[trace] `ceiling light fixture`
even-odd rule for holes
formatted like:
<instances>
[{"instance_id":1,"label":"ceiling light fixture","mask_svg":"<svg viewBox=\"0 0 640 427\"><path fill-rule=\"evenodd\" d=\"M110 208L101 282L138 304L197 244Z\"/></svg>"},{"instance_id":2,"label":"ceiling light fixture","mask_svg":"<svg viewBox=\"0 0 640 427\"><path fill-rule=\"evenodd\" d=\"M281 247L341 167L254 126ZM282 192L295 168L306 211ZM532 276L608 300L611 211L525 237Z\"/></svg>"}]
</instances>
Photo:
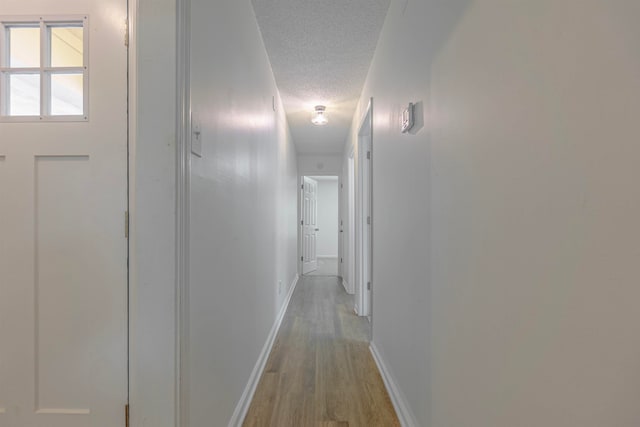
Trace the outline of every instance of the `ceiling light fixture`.
<instances>
[{"instance_id":1,"label":"ceiling light fixture","mask_svg":"<svg viewBox=\"0 0 640 427\"><path fill-rule=\"evenodd\" d=\"M315 115L312 119L311 122L315 125L320 126L325 125L329 122L324 114L326 109L326 107L322 105L318 105L316 106L315 107Z\"/></svg>"}]
</instances>

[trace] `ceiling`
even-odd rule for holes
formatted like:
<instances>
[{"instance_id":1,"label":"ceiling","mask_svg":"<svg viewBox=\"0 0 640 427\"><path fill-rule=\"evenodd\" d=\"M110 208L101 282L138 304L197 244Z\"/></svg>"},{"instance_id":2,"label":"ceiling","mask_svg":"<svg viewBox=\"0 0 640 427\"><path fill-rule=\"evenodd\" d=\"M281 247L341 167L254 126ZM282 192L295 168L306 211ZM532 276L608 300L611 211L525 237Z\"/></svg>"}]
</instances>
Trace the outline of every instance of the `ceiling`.
<instances>
[{"instance_id":1,"label":"ceiling","mask_svg":"<svg viewBox=\"0 0 640 427\"><path fill-rule=\"evenodd\" d=\"M282 97L291 132L299 154L325 154L342 153L355 110L373 55L389 4L389 0L252 0L257 19L271 63L277 84ZM313 116L314 105L326 105L327 126L315 126L310 121Z\"/></svg>"}]
</instances>

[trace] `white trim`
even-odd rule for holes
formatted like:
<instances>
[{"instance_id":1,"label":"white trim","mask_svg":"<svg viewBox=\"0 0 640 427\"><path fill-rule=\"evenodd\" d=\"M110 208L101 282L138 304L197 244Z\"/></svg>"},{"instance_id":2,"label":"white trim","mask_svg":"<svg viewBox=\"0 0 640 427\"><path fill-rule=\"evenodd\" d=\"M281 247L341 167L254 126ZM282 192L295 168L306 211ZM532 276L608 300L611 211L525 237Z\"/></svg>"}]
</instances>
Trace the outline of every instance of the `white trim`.
<instances>
[{"instance_id":1,"label":"white trim","mask_svg":"<svg viewBox=\"0 0 640 427\"><path fill-rule=\"evenodd\" d=\"M370 98L367 108L361 120L358 132L358 144L355 153L355 261L356 310L359 316L371 316L372 308L372 290L368 289L367 283L369 282L373 285L373 240L372 235L373 225L372 198L372 172L371 157L367 158L367 151L372 154L373 150L372 138L373 134L373 98ZM366 222L369 215L370 223ZM368 138L368 142L364 141Z\"/></svg>"},{"instance_id":2,"label":"white trim","mask_svg":"<svg viewBox=\"0 0 640 427\"><path fill-rule=\"evenodd\" d=\"M317 260L318 259L323 258L335 258L335 259L339 258L338 255L316 255Z\"/></svg>"},{"instance_id":3,"label":"white trim","mask_svg":"<svg viewBox=\"0 0 640 427\"><path fill-rule=\"evenodd\" d=\"M127 241L128 266L127 271L128 292L127 297L128 312L127 317L127 338L128 342L127 355L128 370L127 387L127 403L131 408L133 403L137 404L137 394L136 396L138 372L136 360L138 355L136 314L135 310L138 291L138 284L135 273L137 260L134 249L137 244L136 221L137 217L136 204L136 182L137 174L135 153L138 141L138 78L139 74L137 56L138 52L137 45L138 0L127 0L127 22L129 26L129 45L127 49L127 66L128 80L127 85L128 133L127 160L128 164L127 189L127 207L129 214L129 237Z\"/></svg>"},{"instance_id":4,"label":"white trim","mask_svg":"<svg viewBox=\"0 0 640 427\"><path fill-rule=\"evenodd\" d=\"M337 271L338 277L342 277L344 275L343 271L344 247L344 227L343 223L344 215L344 193L343 189L344 173L344 168L343 166L341 175L338 180L338 273ZM344 159L343 162L344 165Z\"/></svg>"},{"instance_id":5,"label":"white trim","mask_svg":"<svg viewBox=\"0 0 640 427\"><path fill-rule=\"evenodd\" d=\"M303 228L301 224L303 217L302 208L303 210L304 191L303 187L304 183L304 176L299 174L297 185L297 227L298 239L297 243L298 247L297 260L297 270L299 275L303 275L303 266L304 262L302 258L303 256Z\"/></svg>"},{"instance_id":6,"label":"white trim","mask_svg":"<svg viewBox=\"0 0 640 427\"><path fill-rule=\"evenodd\" d=\"M247 414L249 408L258 384L261 377L274 344L277 335L283 320L292 296L300 277L297 273L292 282L288 293L261 352L241 397L229 422L227 427L241 427Z\"/></svg>"},{"instance_id":7,"label":"white trim","mask_svg":"<svg viewBox=\"0 0 640 427\"><path fill-rule=\"evenodd\" d=\"M342 284L345 290L348 294L353 295L354 293L354 292L351 285L342 277Z\"/></svg>"},{"instance_id":8,"label":"white trim","mask_svg":"<svg viewBox=\"0 0 640 427\"><path fill-rule=\"evenodd\" d=\"M393 377L387 368L374 342L371 342L370 347L370 351L377 366L380 372L385 385L402 427L418 427L419 425L414 415L410 409L405 397L401 390L398 387Z\"/></svg>"},{"instance_id":9,"label":"white trim","mask_svg":"<svg viewBox=\"0 0 640 427\"><path fill-rule=\"evenodd\" d=\"M177 90L176 133L176 159L177 163L176 174L176 285L175 294L176 302L175 306L176 312L175 325L176 329L175 346L175 427L188 427L189 377L188 355L189 343L189 291L190 201L189 197L190 191L191 158L190 147L191 130L190 67L190 44L191 30L190 23L191 5L190 0L177 0L177 33L176 58L177 62L176 77Z\"/></svg>"},{"instance_id":10,"label":"white trim","mask_svg":"<svg viewBox=\"0 0 640 427\"><path fill-rule=\"evenodd\" d=\"M344 255L347 260L347 272L346 276L353 282L349 283L350 288L349 294L355 294L356 274L356 196L355 191L356 185L355 176L356 178L355 159L355 147L352 146L348 155L346 168L347 170L347 222L348 226L347 231L347 250Z\"/></svg>"}]
</instances>

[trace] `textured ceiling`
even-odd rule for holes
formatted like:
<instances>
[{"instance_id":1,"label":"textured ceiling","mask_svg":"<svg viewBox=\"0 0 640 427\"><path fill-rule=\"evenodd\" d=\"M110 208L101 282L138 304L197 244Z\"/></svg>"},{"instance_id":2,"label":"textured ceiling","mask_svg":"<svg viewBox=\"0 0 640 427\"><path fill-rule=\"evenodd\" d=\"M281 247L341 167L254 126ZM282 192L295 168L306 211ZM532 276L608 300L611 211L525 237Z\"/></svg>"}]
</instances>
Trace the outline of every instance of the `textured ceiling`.
<instances>
[{"instance_id":1,"label":"textured ceiling","mask_svg":"<svg viewBox=\"0 0 640 427\"><path fill-rule=\"evenodd\" d=\"M390 0L252 0L257 19L272 66L277 84L281 94L294 141L300 154L342 153L352 119L373 55ZM324 126L314 126L311 122L314 106L319 104L327 106L326 115L330 123Z\"/></svg>"}]
</instances>

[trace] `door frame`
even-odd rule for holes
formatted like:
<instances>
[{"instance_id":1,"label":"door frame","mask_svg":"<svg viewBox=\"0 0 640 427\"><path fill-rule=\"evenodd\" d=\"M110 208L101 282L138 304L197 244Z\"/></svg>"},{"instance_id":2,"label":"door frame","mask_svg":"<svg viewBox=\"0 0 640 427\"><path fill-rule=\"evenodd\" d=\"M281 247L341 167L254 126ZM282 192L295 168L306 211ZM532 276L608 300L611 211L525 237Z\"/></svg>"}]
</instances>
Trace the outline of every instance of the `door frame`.
<instances>
[{"instance_id":1,"label":"door frame","mask_svg":"<svg viewBox=\"0 0 640 427\"><path fill-rule=\"evenodd\" d=\"M355 149L352 147L347 157L346 172L347 187L346 198L346 213L347 229L346 252L343 248L343 255L345 255L347 260L346 274L347 292L351 294L355 294L355 287L356 283L355 274L356 265L355 246L356 239L355 234L356 225L355 216L355 189L356 185L355 178Z\"/></svg>"},{"instance_id":2,"label":"door frame","mask_svg":"<svg viewBox=\"0 0 640 427\"><path fill-rule=\"evenodd\" d=\"M297 271L299 276L302 277L303 267L303 239L304 239L302 226L303 212L304 188L304 175L298 175L298 192L297 190L298 197L297 206L298 204L297 215L297 223L296 227L298 231L298 243L297 264L298 266Z\"/></svg>"},{"instance_id":3,"label":"door frame","mask_svg":"<svg viewBox=\"0 0 640 427\"><path fill-rule=\"evenodd\" d=\"M356 302L356 311L358 315L368 317L372 322L373 302L373 226L374 222L373 213L373 177L373 98L370 98L369 102L359 126L357 143L355 177L356 182L355 191L355 228L356 240L355 244ZM371 287L366 289L369 282ZM366 222L369 216L369 223Z\"/></svg>"},{"instance_id":4,"label":"door frame","mask_svg":"<svg viewBox=\"0 0 640 427\"><path fill-rule=\"evenodd\" d=\"M191 12L191 0L177 0L177 35L176 54L177 68L176 72L177 86L176 137L176 226L175 313L175 358L174 373L175 413L174 426L179 427L189 427L188 413L189 395L189 364L189 289L190 285L189 268L190 227L191 149L192 125L190 68Z\"/></svg>"},{"instance_id":5,"label":"door frame","mask_svg":"<svg viewBox=\"0 0 640 427\"><path fill-rule=\"evenodd\" d=\"M173 269L173 293L171 302L173 329L154 330L156 341L162 341L156 347L172 353L170 359L174 369L166 369L162 365L162 372L154 372L154 379L163 385L172 384L173 399L161 405L174 413L172 419L166 420L167 424L176 427L188 427L187 410L187 347L188 291L189 208L190 144L190 112L191 108L190 91L190 0L176 0L172 15L160 19L164 23L176 26L167 30L175 33L174 57L170 60L175 68L175 112L173 116L175 131L175 150L170 154L163 154L162 160L170 160L175 165L174 192L172 199L157 202L170 211L169 203L173 206L174 236L166 237L174 249L172 263L166 270ZM147 370L138 368L144 364L140 354L149 349L148 325L139 326L137 320L140 315L149 315L149 309L138 307L139 294L146 292L137 276L136 248L143 243L143 238L139 238L136 223L148 219L139 216L136 207L136 186L142 172L136 166L145 159L136 159L140 142L144 142L138 135L140 122L137 112L144 100L139 97L139 81L144 77L139 69L145 66L144 61L139 60L139 41L143 36L148 38L151 30L138 31L148 19L140 10L140 0L128 0L129 76L129 179L130 262L129 275L129 397L131 426L140 423L143 418L155 416L159 403L154 399L155 395L150 389L150 374ZM150 320L168 320L164 314L153 313ZM163 387L161 395L167 391Z\"/></svg>"}]
</instances>

